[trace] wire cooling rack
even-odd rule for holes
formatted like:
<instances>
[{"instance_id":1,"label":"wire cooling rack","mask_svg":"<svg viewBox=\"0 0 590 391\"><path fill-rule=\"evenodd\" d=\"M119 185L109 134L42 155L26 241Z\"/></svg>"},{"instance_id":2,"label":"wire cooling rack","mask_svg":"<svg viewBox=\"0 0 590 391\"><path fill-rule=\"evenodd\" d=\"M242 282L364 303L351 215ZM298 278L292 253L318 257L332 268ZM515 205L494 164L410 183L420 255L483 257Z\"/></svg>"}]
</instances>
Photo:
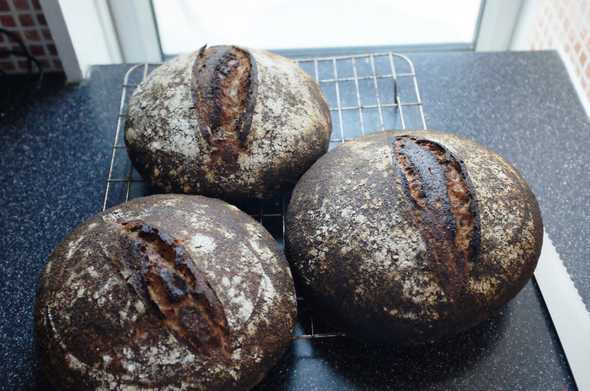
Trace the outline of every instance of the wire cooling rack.
<instances>
[{"instance_id":1,"label":"wire cooling rack","mask_svg":"<svg viewBox=\"0 0 590 391\"><path fill-rule=\"evenodd\" d=\"M299 66L318 82L328 103L332 119L333 129L330 147L368 133L388 129L426 129L426 123L414 66L409 58L396 52L333 57L303 58L294 60ZM102 210L134 198L154 193L133 168L126 152L122 134L126 116L129 97L137 86L158 64L138 64L130 67L123 80L120 104ZM288 203L287 195L279 195L273 200L257 201L247 205L239 205L243 210L260 221L282 246L285 230L284 214ZM294 338L310 339L342 337L343 333L331 330L313 316L311 309L305 305L303 298L298 297L299 319Z\"/></svg>"}]
</instances>

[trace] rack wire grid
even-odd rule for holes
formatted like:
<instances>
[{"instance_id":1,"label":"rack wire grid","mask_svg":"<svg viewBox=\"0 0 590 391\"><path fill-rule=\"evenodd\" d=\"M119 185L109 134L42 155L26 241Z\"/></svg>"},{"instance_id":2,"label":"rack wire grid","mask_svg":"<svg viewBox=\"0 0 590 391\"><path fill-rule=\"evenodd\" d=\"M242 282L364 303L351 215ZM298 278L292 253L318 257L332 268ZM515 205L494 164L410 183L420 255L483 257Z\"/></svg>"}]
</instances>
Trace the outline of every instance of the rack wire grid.
<instances>
[{"instance_id":1,"label":"rack wire grid","mask_svg":"<svg viewBox=\"0 0 590 391\"><path fill-rule=\"evenodd\" d=\"M427 128L425 117L414 66L410 58L397 53L388 52L347 56L293 59L299 66L318 82L328 103L333 126L330 148L365 134L386 129L411 130ZM127 113L128 100L135 88L158 64L139 64L130 67L123 80L120 104L103 204L103 210L133 198L153 194L154 190L147 185L132 166L126 152L122 134ZM284 217L289 194L282 194L271 200L254 201L239 207L263 224L280 245L284 245L285 222ZM298 308L299 318L295 330L295 339L315 339L343 337L344 333L332 330L314 316L310 307L306 306L302 297L298 297Z\"/></svg>"}]
</instances>

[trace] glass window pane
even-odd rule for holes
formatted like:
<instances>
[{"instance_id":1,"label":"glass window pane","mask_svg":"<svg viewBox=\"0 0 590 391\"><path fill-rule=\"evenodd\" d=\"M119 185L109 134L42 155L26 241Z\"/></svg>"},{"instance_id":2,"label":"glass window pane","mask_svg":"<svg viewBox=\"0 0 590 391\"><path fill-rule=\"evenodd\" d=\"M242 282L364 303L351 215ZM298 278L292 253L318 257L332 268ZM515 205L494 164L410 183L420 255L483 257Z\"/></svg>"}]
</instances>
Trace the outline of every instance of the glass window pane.
<instances>
[{"instance_id":1,"label":"glass window pane","mask_svg":"<svg viewBox=\"0 0 590 391\"><path fill-rule=\"evenodd\" d=\"M258 0L218 1L166 0L153 0L164 54L173 54L193 50L206 43L211 44L229 43L269 49L281 49L430 44L455 43L472 44L481 2L474 0L420 0L416 1L400 0L368 0L364 1L340 0Z\"/></svg>"}]
</instances>

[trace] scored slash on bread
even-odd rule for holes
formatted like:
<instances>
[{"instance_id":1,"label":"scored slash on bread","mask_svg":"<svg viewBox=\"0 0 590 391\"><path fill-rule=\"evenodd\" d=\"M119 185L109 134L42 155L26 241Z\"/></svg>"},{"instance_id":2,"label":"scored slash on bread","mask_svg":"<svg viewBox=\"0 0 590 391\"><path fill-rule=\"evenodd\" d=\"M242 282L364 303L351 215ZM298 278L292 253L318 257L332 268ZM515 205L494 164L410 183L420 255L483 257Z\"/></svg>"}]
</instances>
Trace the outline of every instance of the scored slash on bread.
<instances>
[{"instance_id":1,"label":"scored slash on bread","mask_svg":"<svg viewBox=\"0 0 590 391\"><path fill-rule=\"evenodd\" d=\"M220 46L208 48L204 45L199 51L192 70L193 96L195 107L199 117L200 130L207 141L213 144L222 144L231 142L244 145L251 130L252 118L256 100L257 76L256 63L251 54L243 49L233 46Z\"/></svg>"},{"instance_id":2,"label":"scored slash on bread","mask_svg":"<svg viewBox=\"0 0 590 391\"><path fill-rule=\"evenodd\" d=\"M229 329L222 305L215 292L207 281L205 276L196 266L181 241L173 239L171 236L140 220L121 222L121 246L127 250L128 255L121 258L121 266L127 270L121 272L130 275L126 279L144 301L147 307L157 310L165 325L195 353L210 356L220 356L220 359L229 360L231 354Z\"/></svg>"},{"instance_id":3,"label":"scored slash on bread","mask_svg":"<svg viewBox=\"0 0 590 391\"><path fill-rule=\"evenodd\" d=\"M458 302L467 282L468 263L477 260L479 248L479 213L475 196L467 171L460 161L445 147L431 140L403 134L389 141L393 149L394 158L403 191L412 201L415 207L407 221L420 231L428 252L432 258L432 266L438 269L437 274L440 285L452 304Z\"/></svg>"}]
</instances>

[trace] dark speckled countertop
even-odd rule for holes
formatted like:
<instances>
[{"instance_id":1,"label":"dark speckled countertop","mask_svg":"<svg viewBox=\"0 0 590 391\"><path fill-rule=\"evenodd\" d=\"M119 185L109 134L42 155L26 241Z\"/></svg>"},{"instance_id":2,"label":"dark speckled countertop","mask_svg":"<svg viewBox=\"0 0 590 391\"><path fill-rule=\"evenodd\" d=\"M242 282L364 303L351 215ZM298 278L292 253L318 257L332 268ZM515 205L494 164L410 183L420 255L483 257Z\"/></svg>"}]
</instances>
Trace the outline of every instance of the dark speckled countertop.
<instances>
[{"instance_id":1,"label":"dark speckled countertop","mask_svg":"<svg viewBox=\"0 0 590 391\"><path fill-rule=\"evenodd\" d=\"M0 271L0 387L4 389L45 388L45 383L36 376L33 343L33 306L38 277L50 252L69 231L101 208L119 102L121 81L128 65L94 67L89 80L78 86L64 86L62 80L50 78L40 92L13 110L0 109ZM457 53L413 54L429 128L454 132L472 138L502 154L518 168L529 182L540 203L546 229L586 302L590 304L590 244L587 240L590 235L590 163L588 157L590 124L557 54L553 52L528 53ZM325 341L297 340L258 389L311 390L374 389L451 389L562 390L575 388L564 355L536 287L532 281L499 315L466 333L437 345L402 350L360 346L344 339Z\"/></svg>"}]
</instances>

